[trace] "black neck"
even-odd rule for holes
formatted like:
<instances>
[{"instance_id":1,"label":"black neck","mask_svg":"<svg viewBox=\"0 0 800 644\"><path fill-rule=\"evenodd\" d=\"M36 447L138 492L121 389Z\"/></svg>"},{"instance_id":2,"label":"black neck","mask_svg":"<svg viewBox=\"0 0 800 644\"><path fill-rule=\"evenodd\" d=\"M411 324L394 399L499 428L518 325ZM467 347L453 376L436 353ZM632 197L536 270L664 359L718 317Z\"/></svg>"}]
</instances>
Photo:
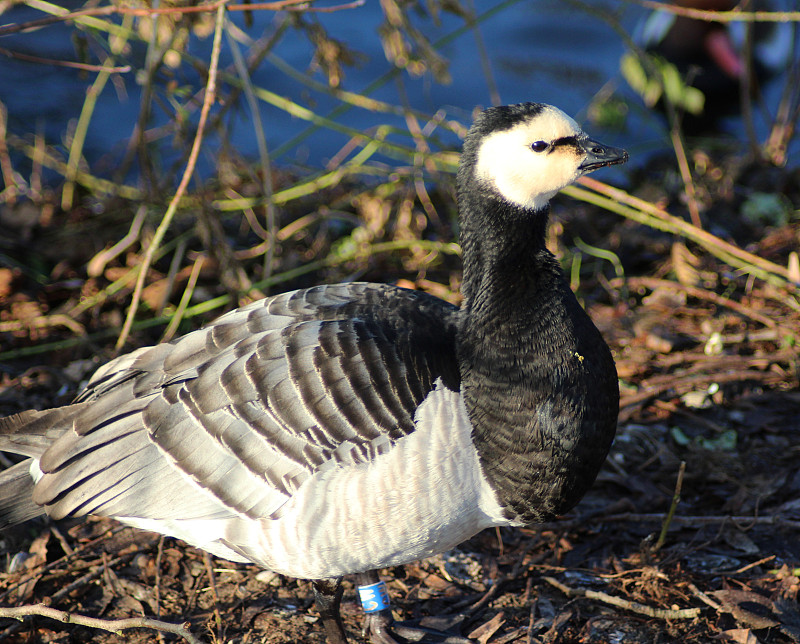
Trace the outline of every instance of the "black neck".
<instances>
[{"instance_id":1,"label":"black neck","mask_svg":"<svg viewBox=\"0 0 800 644\"><path fill-rule=\"evenodd\" d=\"M519 353L518 343L523 343L534 351L537 329L542 322L547 323L551 321L548 316L543 317L543 305L550 300L574 299L565 282L557 262L545 245L549 208L538 211L527 210L490 195L473 192L460 203L462 210L468 209L469 215L463 218L461 235L464 259L463 289L466 332L473 336L470 342L495 346L506 341L514 344L514 353Z\"/></svg>"},{"instance_id":2,"label":"black neck","mask_svg":"<svg viewBox=\"0 0 800 644\"><path fill-rule=\"evenodd\" d=\"M539 211L531 211L486 194L473 194L468 196L461 194L460 209L469 209L469 216L462 218L461 240L464 259L464 272L462 289L465 309L471 311L497 311L496 307L506 301L518 303L527 299L528 291L537 290L537 283L542 276L542 263L548 263L551 257L545 246L545 238L549 208Z\"/></svg>"},{"instance_id":3,"label":"black neck","mask_svg":"<svg viewBox=\"0 0 800 644\"><path fill-rule=\"evenodd\" d=\"M544 246L548 212L527 210L472 192L472 202L461 203L464 256L464 313L458 339L463 394L486 475L493 484L510 516L526 522L543 520L574 505L594 479L613 437L618 397L615 367L607 346L569 288L556 261Z\"/></svg>"}]
</instances>

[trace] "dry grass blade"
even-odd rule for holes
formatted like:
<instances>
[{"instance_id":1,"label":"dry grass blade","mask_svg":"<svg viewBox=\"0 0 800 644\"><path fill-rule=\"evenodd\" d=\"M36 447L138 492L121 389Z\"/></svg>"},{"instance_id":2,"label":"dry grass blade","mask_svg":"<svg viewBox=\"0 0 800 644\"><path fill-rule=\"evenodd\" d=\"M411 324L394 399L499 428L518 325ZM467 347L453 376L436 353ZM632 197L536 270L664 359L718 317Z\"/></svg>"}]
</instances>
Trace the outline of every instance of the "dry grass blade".
<instances>
[{"instance_id":1,"label":"dry grass blade","mask_svg":"<svg viewBox=\"0 0 800 644\"><path fill-rule=\"evenodd\" d=\"M261 182L265 213L266 225L264 240L266 244L266 252L264 252L263 273L266 278L271 274L274 252L276 217L276 208L273 199L274 189L272 177L272 166L267 146L266 139L256 97L254 92L249 70L240 51L238 44L231 34L234 25L230 24L227 32L229 45L234 57L237 72L244 84L245 96L247 100L254 126L261 168Z\"/></svg>"},{"instance_id":2,"label":"dry grass blade","mask_svg":"<svg viewBox=\"0 0 800 644\"><path fill-rule=\"evenodd\" d=\"M199 255L193 264L192 269L183 294L174 314L171 316L169 324L162 337L160 342L169 342L174 336L182 320L189 303L205 260L204 255Z\"/></svg>"},{"instance_id":3,"label":"dry grass blade","mask_svg":"<svg viewBox=\"0 0 800 644\"><path fill-rule=\"evenodd\" d=\"M130 72L133 68L129 65L125 65L114 67L110 67L102 64L98 65L73 61L67 61L56 59L51 59L10 50L4 48L0 48L0 55L10 58L38 64L59 67L69 68L87 72L100 72L121 74Z\"/></svg>"},{"instance_id":4,"label":"dry grass blade","mask_svg":"<svg viewBox=\"0 0 800 644\"><path fill-rule=\"evenodd\" d=\"M734 267L770 281L777 277L780 285L796 291L798 287L793 281L788 268L776 264L742 249L667 212L656 205L635 197L621 189L613 187L589 177L583 177L577 181L582 187L575 185L565 188L562 192L573 198L590 203L656 229L675 234L695 242L720 259Z\"/></svg>"},{"instance_id":5,"label":"dry grass blade","mask_svg":"<svg viewBox=\"0 0 800 644\"><path fill-rule=\"evenodd\" d=\"M76 182L85 187L93 194L101 198L107 198L116 196L133 201L139 202L143 200L145 196L141 190L133 186L121 184L95 176L77 168L73 178ZM68 165L56 155L47 150L42 146L33 145L24 140L14 137L8 137L8 147L21 153L41 166L48 169L53 170L63 176L68 174Z\"/></svg>"},{"instance_id":6,"label":"dry grass blade","mask_svg":"<svg viewBox=\"0 0 800 644\"><path fill-rule=\"evenodd\" d=\"M18 188L7 144L7 120L8 114L4 104L0 100L0 172L4 180L5 189L0 194L2 200L10 204L15 204Z\"/></svg>"},{"instance_id":7,"label":"dry grass blade","mask_svg":"<svg viewBox=\"0 0 800 644\"><path fill-rule=\"evenodd\" d=\"M670 136L672 141L677 160L680 173L684 186L687 206L692 224L698 229L702 229L702 223L700 217L700 210L693 179L691 174L681 133L678 127L673 127L670 132Z\"/></svg>"},{"instance_id":8,"label":"dry grass blade","mask_svg":"<svg viewBox=\"0 0 800 644\"><path fill-rule=\"evenodd\" d=\"M115 57L121 53L128 43L129 29L124 35L112 36L109 41L111 53L103 63L103 67L87 92L86 96L70 147L64 186L62 190L61 206L65 211L72 207L75 188L75 179L92 117L99 97L108 81L115 72Z\"/></svg>"},{"instance_id":9,"label":"dry grass blade","mask_svg":"<svg viewBox=\"0 0 800 644\"><path fill-rule=\"evenodd\" d=\"M654 545L654 550L658 550L665 544L668 531L678 505L680 501L680 497L686 465L685 461L681 461L674 491L670 507L664 519L658 539Z\"/></svg>"}]
</instances>

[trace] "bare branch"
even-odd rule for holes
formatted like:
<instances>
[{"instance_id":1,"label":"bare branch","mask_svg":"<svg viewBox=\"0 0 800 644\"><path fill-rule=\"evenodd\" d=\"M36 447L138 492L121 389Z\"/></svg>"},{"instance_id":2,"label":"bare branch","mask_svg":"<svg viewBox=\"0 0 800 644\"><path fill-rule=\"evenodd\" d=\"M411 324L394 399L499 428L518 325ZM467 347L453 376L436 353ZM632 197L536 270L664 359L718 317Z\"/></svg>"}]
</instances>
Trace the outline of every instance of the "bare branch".
<instances>
[{"instance_id":1,"label":"bare branch","mask_svg":"<svg viewBox=\"0 0 800 644\"><path fill-rule=\"evenodd\" d=\"M720 11L696 9L675 4L671 4L653 0L629 0L634 4L653 10L664 11L685 17L712 22L793 22L800 21L800 11L743 11L736 9L728 11Z\"/></svg>"},{"instance_id":2,"label":"bare branch","mask_svg":"<svg viewBox=\"0 0 800 644\"><path fill-rule=\"evenodd\" d=\"M75 624L117 633L134 628L146 628L178 635L191 644L203 644L201 640L192 635L185 626L148 618L138 617L115 620L104 620L64 611L41 604L13 607L0 607L0 617L22 620L26 617L35 616L46 617L64 623Z\"/></svg>"},{"instance_id":3,"label":"bare branch","mask_svg":"<svg viewBox=\"0 0 800 644\"><path fill-rule=\"evenodd\" d=\"M616 597L603 592L580 588L571 588L551 577L542 578L568 596L580 596L604 602L604 603L659 619L693 619L699 616L701 608L682 609L677 610L653 608L646 605Z\"/></svg>"}]
</instances>

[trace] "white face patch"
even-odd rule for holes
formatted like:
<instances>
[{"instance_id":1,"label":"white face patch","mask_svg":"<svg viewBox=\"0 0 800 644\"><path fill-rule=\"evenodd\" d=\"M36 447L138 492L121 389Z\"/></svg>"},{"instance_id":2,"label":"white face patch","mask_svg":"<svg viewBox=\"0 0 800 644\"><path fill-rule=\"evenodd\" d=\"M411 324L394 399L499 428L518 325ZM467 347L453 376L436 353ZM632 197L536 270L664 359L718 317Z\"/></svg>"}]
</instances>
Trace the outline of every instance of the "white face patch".
<instances>
[{"instance_id":1,"label":"white face patch","mask_svg":"<svg viewBox=\"0 0 800 644\"><path fill-rule=\"evenodd\" d=\"M577 153L574 147L567 146L536 152L531 148L532 144L541 141L548 144L557 139L572 136L583 136L582 130L574 120L557 108L547 105L541 113L509 129L488 135L482 143L477 153L476 176L494 187L498 193L510 202L527 208L542 209L559 190L571 183L583 173L579 168L586 155Z\"/></svg>"}]
</instances>

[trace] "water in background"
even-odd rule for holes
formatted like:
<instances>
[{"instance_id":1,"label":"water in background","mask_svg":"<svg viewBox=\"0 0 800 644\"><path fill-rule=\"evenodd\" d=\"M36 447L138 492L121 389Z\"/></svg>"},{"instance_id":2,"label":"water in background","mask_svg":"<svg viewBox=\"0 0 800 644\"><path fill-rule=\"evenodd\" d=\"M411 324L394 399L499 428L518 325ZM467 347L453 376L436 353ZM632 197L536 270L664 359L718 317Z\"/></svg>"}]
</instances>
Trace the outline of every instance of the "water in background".
<instances>
[{"instance_id":1,"label":"water in background","mask_svg":"<svg viewBox=\"0 0 800 644\"><path fill-rule=\"evenodd\" d=\"M588 126L593 135L629 149L634 160L670 147L661 120L650 111L634 108L639 103L619 74L619 60L626 49L619 35L605 22L558 0L480 3L480 12L495 12L479 26L501 103L535 100L554 104L584 122L588 105L599 92L614 88L631 99L632 109L622 131L604 132ZM4 58L0 64L0 98L9 111L9 133L21 136L37 131L45 134L48 144L62 143L80 111L95 74ZM443 108L450 117L468 124L473 107L491 105L490 89L474 31L466 29L439 49L450 62L451 84L436 84L429 75L412 79L406 72L380 86L369 96L432 114ZM123 154L139 113L139 88L132 72L107 84L95 110L84 152L92 167L110 176ZM361 8L315 16L331 35L367 55L359 66L346 69L342 88L360 94L389 70L376 30L383 18L378 1L369 1ZM320 167L346 144L349 136L325 129L309 130L309 123L263 103L260 108L270 150L284 150L275 162ZM0 40L5 48L46 58L76 60L71 38L72 26L59 24L26 34L17 34ZM340 104L330 97L304 88L265 60L253 76L253 83L326 115ZM298 70L307 70L313 53L306 39L290 32L283 37L273 52ZM407 130L403 119L351 107L336 120L361 131L386 122ZM250 116L243 109L236 120L229 139L239 153L255 159L257 152ZM593 5L617 16L630 33L645 11L629 3L593 1ZM433 42L443 39L464 27L462 19L443 13L438 24L428 21L420 23ZM254 38L271 28L272 12L254 12L255 25L246 29L241 14L231 14L236 23ZM0 19L5 24L40 18L42 14L23 7L9 10ZM192 39L191 53L207 61L212 39ZM782 83L776 82L768 86L767 105L776 106ZM214 164L217 152L205 152L200 161L201 172ZM150 126L168 122L167 115L156 113ZM222 68L232 63L227 47L223 46ZM739 125L733 122L733 135L744 138ZM451 137L444 141L456 148L458 140ZM767 129L761 122L759 134L763 139ZM77 8L82 2L62 3ZM308 133L300 142L294 137ZM190 80L197 87L197 77Z\"/></svg>"}]
</instances>

